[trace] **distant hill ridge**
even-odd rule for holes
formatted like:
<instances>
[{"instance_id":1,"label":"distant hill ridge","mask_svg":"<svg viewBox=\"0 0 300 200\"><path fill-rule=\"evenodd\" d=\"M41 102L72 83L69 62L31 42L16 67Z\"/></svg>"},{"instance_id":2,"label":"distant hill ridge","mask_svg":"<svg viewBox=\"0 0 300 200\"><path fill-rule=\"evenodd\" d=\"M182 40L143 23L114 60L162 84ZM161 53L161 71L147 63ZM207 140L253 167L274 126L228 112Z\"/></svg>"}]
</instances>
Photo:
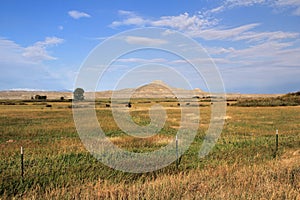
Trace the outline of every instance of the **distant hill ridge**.
<instances>
[{"instance_id":1,"label":"distant hill ridge","mask_svg":"<svg viewBox=\"0 0 300 200\"><path fill-rule=\"evenodd\" d=\"M133 95L134 98L144 98L142 97L150 98L152 97L157 98L167 98L184 97L191 98L195 96L204 96L206 93L198 89L194 90L189 90L178 88L171 87L162 81L159 80L155 80L155 81L140 87L136 89Z\"/></svg>"},{"instance_id":2,"label":"distant hill ridge","mask_svg":"<svg viewBox=\"0 0 300 200\"><path fill-rule=\"evenodd\" d=\"M174 98L179 95L180 96L188 98L191 98L196 95L201 96L205 95L206 93L199 89L191 90L187 90L168 86L166 83L160 80L155 80L155 81L137 88L122 89L115 91L100 91L95 93L95 98L110 98L114 93L114 97L119 97L119 98L131 96L131 98ZM28 91L20 90L11 90L9 91L0 91L0 99L23 99L27 100L30 99L36 95L40 95L47 96L47 99L60 99L62 96L65 99L72 99L72 91L42 91L32 90ZM90 92L87 92L84 94L86 99L91 99L94 93Z\"/></svg>"},{"instance_id":3,"label":"distant hill ridge","mask_svg":"<svg viewBox=\"0 0 300 200\"><path fill-rule=\"evenodd\" d=\"M114 97L121 98L130 96L132 98L174 98L178 97L185 98L192 98L196 96L200 98L204 97L209 96L209 93L205 92L198 88L191 90L182 89L168 86L167 84L160 80L156 80L150 83L134 89L133 88L117 90L118 91L110 91L112 90L95 92L95 98L111 98L113 94ZM72 99L73 95L71 91L24 91L13 90L9 91L0 91L0 99L7 99L26 100L30 99L36 95L47 96L47 99L59 99L62 97L65 99ZM246 98L269 97L275 97L283 95L281 94L228 94L225 96L232 98ZM91 92L84 92L85 99L91 99L94 93Z\"/></svg>"}]
</instances>

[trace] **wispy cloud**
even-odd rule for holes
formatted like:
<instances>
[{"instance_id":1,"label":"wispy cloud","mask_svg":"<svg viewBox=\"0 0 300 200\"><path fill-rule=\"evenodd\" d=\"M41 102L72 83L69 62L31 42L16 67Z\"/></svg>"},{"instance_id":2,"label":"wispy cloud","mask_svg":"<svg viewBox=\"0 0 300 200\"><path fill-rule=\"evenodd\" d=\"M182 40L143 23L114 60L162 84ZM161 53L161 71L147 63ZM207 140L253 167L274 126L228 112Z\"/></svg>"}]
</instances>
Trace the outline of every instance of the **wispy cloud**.
<instances>
[{"instance_id":1,"label":"wispy cloud","mask_svg":"<svg viewBox=\"0 0 300 200\"><path fill-rule=\"evenodd\" d=\"M156 38L145 37L131 36L127 36L125 39L126 42L130 44L148 45L159 45L168 43L168 41Z\"/></svg>"},{"instance_id":2,"label":"wispy cloud","mask_svg":"<svg viewBox=\"0 0 300 200\"><path fill-rule=\"evenodd\" d=\"M155 58L151 59L135 58L124 58L122 59L118 59L118 62L127 63L162 63L167 62L167 60L163 58Z\"/></svg>"},{"instance_id":3,"label":"wispy cloud","mask_svg":"<svg viewBox=\"0 0 300 200\"><path fill-rule=\"evenodd\" d=\"M272 32L247 32L235 38L237 40L248 40L251 42L253 42L265 40L280 40L297 38L299 35L299 33L292 32L274 31Z\"/></svg>"},{"instance_id":4,"label":"wispy cloud","mask_svg":"<svg viewBox=\"0 0 300 200\"><path fill-rule=\"evenodd\" d=\"M259 26L261 25L257 23L253 23L255 24L248 24L237 27L231 28L226 28L220 29L216 27L210 29L202 30L197 31L188 33L190 36L198 38L202 38L206 40L220 40L237 41L244 40L251 43L255 42L259 42L272 40L276 40L293 39L298 38L299 34L299 33L294 32L274 31L272 31L259 32L252 30Z\"/></svg>"},{"instance_id":5,"label":"wispy cloud","mask_svg":"<svg viewBox=\"0 0 300 200\"><path fill-rule=\"evenodd\" d=\"M226 7L224 5L220 5L222 6L219 6L210 10L205 11L206 14L213 14L218 13L224 11Z\"/></svg>"},{"instance_id":6,"label":"wispy cloud","mask_svg":"<svg viewBox=\"0 0 300 200\"><path fill-rule=\"evenodd\" d=\"M223 12L227 10L239 7L248 7L256 5L272 5L268 2L271 2L271 0L224 0L219 2L221 4L216 7L209 10L206 10L204 13L207 15L212 15Z\"/></svg>"},{"instance_id":7,"label":"wispy cloud","mask_svg":"<svg viewBox=\"0 0 300 200\"><path fill-rule=\"evenodd\" d=\"M137 15L133 12L129 11L119 11L119 14L125 17L122 21L115 21L110 25L114 27L121 26L132 25L140 27L148 26L161 27L168 28L176 30L181 31L190 36L196 38L202 38L206 40L227 40L232 41L245 40L251 42L255 42L265 40L280 40L285 39L294 38L298 37L299 33L281 31L259 32L253 30L262 24L258 23L252 23L243 25L236 27L225 27L219 25L219 20L214 18L210 17L211 11L216 12L218 12L226 7L225 6L221 6L213 10L212 10L208 13L204 11L204 14L194 15L189 15L188 13L180 14L176 16L163 16L158 19L147 19ZM262 3L266 1L258 0L250 0L242 3L239 1L226 1L231 3L231 5L248 6L258 3Z\"/></svg>"},{"instance_id":8,"label":"wispy cloud","mask_svg":"<svg viewBox=\"0 0 300 200\"><path fill-rule=\"evenodd\" d=\"M270 2L270 0L241 0L243 1L239 0L227 0L223 2L226 7L240 7L251 6L259 4L264 4Z\"/></svg>"},{"instance_id":9,"label":"wispy cloud","mask_svg":"<svg viewBox=\"0 0 300 200\"><path fill-rule=\"evenodd\" d=\"M294 15L300 16L300 1L298 0L224 0L221 4L221 5L215 8L206 11L206 14L213 14L225 11L225 10L232 9L238 7L248 7L258 5L262 5L275 8L288 8L292 9L292 12L290 12Z\"/></svg>"},{"instance_id":10,"label":"wispy cloud","mask_svg":"<svg viewBox=\"0 0 300 200\"><path fill-rule=\"evenodd\" d=\"M189 34L189 35L193 37L202 38L208 40L222 40L235 39L244 34L248 31L260 25L256 23L253 24L251 24L243 25L238 27L232 28L223 29L215 28L200 30L195 30L187 33Z\"/></svg>"},{"instance_id":11,"label":"wispy cloud","mask_svg":"<svg viewBox=\"0 0 300 200\"><path fill-rule=\"evenodd\" d=\"M86 18L92 17L90 15L84 12L76 11L77 10L72 10L68 12L69 16L75 19Z\"/></svg>"}]
</instances>

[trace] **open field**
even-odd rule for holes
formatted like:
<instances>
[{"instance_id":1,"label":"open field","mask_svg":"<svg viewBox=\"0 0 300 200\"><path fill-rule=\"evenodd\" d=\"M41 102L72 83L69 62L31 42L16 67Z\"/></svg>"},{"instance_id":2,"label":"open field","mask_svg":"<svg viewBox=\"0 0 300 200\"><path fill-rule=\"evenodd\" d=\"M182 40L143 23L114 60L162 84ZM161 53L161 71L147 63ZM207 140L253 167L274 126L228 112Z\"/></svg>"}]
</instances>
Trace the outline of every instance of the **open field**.
<instances>
[{"instance_id":1,"label":"open field","mask_svg":"<svg viewBox=\"0 0 300 200\"><path fill-rule=\"evenodd\" d=\"M113 170L99 162L89 154L81 142L75 129L70 102L28 102L24 105L21 101L10 105L0 105L0 199L9 199L13 197L29 199L166 199L300 199L300 106L268 107L243 107L231 106L227 107L227 116L222 134L214 148L208 156L202 159L198 159L198 152L209 124L210 116L210 103L205 103L200 107L201 117L201 122L196 138L188 150L183 156L178 169L174 163L163 169L151 173L137 174L126 173ZM127 136L119 129L113 119L110 107L106 107L107 100L100 100L96 102L97 117L103 129L113 142L120 147L137 152L151 151L167 144L174 139L180 118L180 110L175 100L154 100L136 99L132 101L131 115L136 124L145 125L149 123L148 108L157 102L164 106L168 115L167 122L158 135L145 139L138 139ZM25 170L23 180L20 174L20 146L25 148L24 162ZM279 149L275 156L275 129L279 129ZM51 108L45 105L51 103Z\"/></svg>"},{"instance_id":2,"label":"open field","mask_svg":"<svg viewBox=\"0 0 300 200\"><path fill-rule=\"evenodd\" d=\"M72 92L61 92L39 91L0 91L0 100L8 100L6 99L14 100L18 99L19 100L30 100L30 99L35 97L35 95L46 95L48 99L52 100L59 99L63 97L66 99L71 99L73 95ZM266 98L275 98L279 96L282 96L284 94L236 94L232 93L234 94L228 94L226 95L228 99L247 99ZM112 94L113 91L102 91L100 92L94 92L96 93L86 92L85 94L86 98L90 98L92 94L93 95L97 98L110 98ZM143 88L142 94L138 95L139 96L145 96L145 94L149 94L154 89L152 88ZM201 96L209 95L208 93L202 92L204 93L200 93ZM164 97L165 92L164 92L160 94L163 99ZM126 92L126 90L124 91L121 90L120 92ZM190 92L186 91L184 92L188 93ZM195 94L198 91L194 91Z\"/></svg>"}]
</instances>

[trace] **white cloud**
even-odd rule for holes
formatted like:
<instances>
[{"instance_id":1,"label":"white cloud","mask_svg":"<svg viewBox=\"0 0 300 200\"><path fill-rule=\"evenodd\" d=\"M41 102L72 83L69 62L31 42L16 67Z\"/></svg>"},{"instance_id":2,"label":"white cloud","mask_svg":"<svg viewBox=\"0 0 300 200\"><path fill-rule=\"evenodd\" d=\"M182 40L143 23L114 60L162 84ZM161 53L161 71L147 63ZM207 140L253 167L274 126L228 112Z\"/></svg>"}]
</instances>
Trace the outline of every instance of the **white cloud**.
<instances>
[{"instance_id":1,"label":"white cloud","mask_svg":"<svg viewBox=\"0 0 300 200\"><path fill-rule=\"evenodd\" d=\"M300 48L294 48L292 49L287 49L276 52L275 57L277 62L275 63L279 66L293 66L299 68L299 62Z\"/></svg>"},{"instance_id":2,"label":"white cloud","mask_svg":"<svg viewBox=\"0 0 300 200\"><path fill-rule=\"evenodd\" d=\"M52 56L51 57L43 46L35 45L33 46L27 47L22 55L25 57L34 61L51 60L55 60L56 58Z\"/></svg>"},{"instance_id":3,"label":"white cloud","mask_svg":"<svg viewBox=\"0 0 300 200\"><path fill-rule=\"evenodd\" d=\"M224 4L229 7L235 7L248 6L252 6L258 4L263 4L268 2L270 0L226 0Z\"/></svg>"},{"instance_id":4,"label":"white cloud","mask_svg":"<svg viewBox=\"0 0 300 200\"><path fill-rule=\"evenodd\" d=\"M24 48L24 50L22 54L22 56L34 62L40 62L46 60L55 60L56 58L48 54L47 48L52 46L55 45L61 44L64 40L60 38L54 37L45 37L47 38L43 41L36 42L34 45Z\"/></svg>"},{"instance_id":5,"label":"white cloud","mask_svg":"<svg viewBox=\"0 0 300 200\"><path fill-rule=\"evenodd\" d=\"M191 32L188 32L189 35L193 37L203 38L207 40L219 40L232 39L237 37L249 30L253 29L253 28L258 26L260 24L255 23L253 24L249 24L241 26L235 28L221 29L214 28L202 30L195 30Z\"/></svg>"},{"instance_id":6,"label":"white cloud","mask_svg":"<svg viewBox=\"0 0 300 200\"><path fill-rule=\"evenodd\" d=\"M219 47L205 47L205 48L208 52L208 53L212 55L213 53L213 55L226 54L230 53L234 51L234 48L230 47L229 48Z\"/></svg>"},{"instance_id":7,"label":"white cloud","mask_svg":"<svg viewBox=\"0 0 300 200\"><path fill-rule=\"evenodd\" d=\"M135 16L135 13L131 11L121 10L120 11L119 9L118 14L123 15Z\"/></svg>"},{"instance_id":8,"label":"white cloud","mask_svg":"<svg viewBox=\"0 0 300 200\"><path fill-rule=\"evenodd\" d=\"M195 15L191 16L187 13L184 13L177 16L163 16L156 20L144 19L143 17L139 16L133 12L129 11L122 11L124 10L120 11L119 12L120 15L125 16L125 19L124 19L120 21L113 21L111 25L109 26L114 27L125 25L144 26L149 25L147 26L163 27L167 27L175 29L184 31L189 30L193 30L217 24L216 20L209 20L205 18L201 15Z\"/></svg>"},{"instance_id":9,"label":"white cloud","mask_svg":"<svg viewBox=\"0 0 300 200\"><path fill-rule=\"evenodd\" d=\"M145 20L140 17L133 17L129 18L121 22L116 21L112 23L113 28L114 27L122 25L132 25L141 26L145 24L146 22Z\"/></svg>"},{"instance_id":10,"label":"white cloud","mask_svg":"<svg viewBox=\"0 0 300 200\"><path fill-rule=\"evenodd\" d=\"M146 23L147 25L147 20L146 20L139 16L135 13L130 11L120 10L118 12L119 15L124 16L126 18L121 21L113 21L111 25L109 26L113 27L116 27L124 25L144 26Z\"/></svg>"},{"instance_id":11,"label":"white cloud","mask_svg":"<svg viewBox=\"0 0 300 200\"><path fill-rule=\"evenodd\" d=\"M36 44L44 46L48 46L61 44L64 40L60 38L54 37L46 37L44 41L40 41L36 43Z\"/></svg>"},{"instance_id":12,"label":"white cloud","mask_svg":"<svg viewBox=\"0 0 300 200\"><path fill-rule=\"evenodd\" d=\"M187 13L186 13L175 16L163 16L158 20L154 20L148 23L151 24L149 25L160 27L167 27L183 31L189 31L198 30L202 28L211 26L212 25L216 24L216 22L214 21L210 21L206 19L202 18L204 17L200 15L195 15L191 16Z\"/></svg>"},{"instance_id":13,"label":"white cloud","mask_svg":"<svg viewBox=\"0 0 300 200\"><path fill-rule=\"evenodd\" d=\"M168 43L168 41L160 39L154 38L145 37L131 36L127 36L125 39L126 42L130 44L147 45L159 45Z\"/></svg>"},{"instance_id":14,"label":"white cloud","mask_svg":"<svg viewBox=\"0 0 300 200\"><path fill-rule=\"evenodd\" d=\"M230 57L234 57L239 59L240 60L246 60L250 58L255 58L257 59L262 57L267 59L268 58L275 58L274 56L282 51L282 49L293 46L292 45L292 43L282 43L274 41L269 41L271 42L267 42L249 47L244 49L234 50L230 55Z\"/></svg>"},{"instance_id":15,"label":"white cloud","mask_svg":"<svg viewBox=\"0 0 300 200\"><path fill-rule=\"evenodd\" d=\"M222 2L222 5L207 11L206 13L208 14L212 14L221 12L226 10L227 9L231 9L237 7L248 7L256 5L264 5L269 7L282 8L292 8L295 10L291 13L298 16L300 16L300 0L226 0Z\"/></svg>"},{"instance_id":16,"label":"white cloud","mask_svg":"<svg viewBox=\"0 0 300 200\"><path fill-rule=\"evenodd\" d=\"M183 64L187 63L187 61L182 59L176 59L178 60L174 60L169 63L173 64Z\"/></svg>"},{"instance_id":17,"label":"white cloud","mask_svg":"<svg viewBox=\"0 0 300 200\"><path fill-rule=\"evenodd\" d=\"M75 19L86 18L92 17L90 15L84 12L76 11L77 10L73 10L68 12L69 16L70 16Z\"/></svg>"},{"instance_id":18,"label":"white cloud","mask_svg":"<svg viewBox=\"0 0 300 200\"><path fill-rule=\"evenodd\" d=\"M196 38L202 38L206 40L223 40L234 41L245 40L249 42L258 42L271 40L275 40L292 39L297 38L300 34L293 32L276 31L264 32L257 32L253 30L261 24L255 23L247 24L232 28L225 28L218 25L218 20L208 16L213 12L219 12L224 9L226 4L228 7L230 3L231 6L250 6L254 4L265 3L268 1L260 0L252 0L242 1L228 0L221 6L204 13L204 14L195 15L191 16L187 13L181 14L177 16L163 16L158 19L154 19L150 20L139 16L133 12L129 11L119 11L119 15L125 16L125 19L121 21L115 21L110 25L115 27L123 25L148 26L160 27L169 28L176 30L181 31L190 36ZM169 32L165 32L165 34L169 34Z\"/></svg>"},{"instance_id":19,"label":"white cloud","mask_svg":"<svg viewBox=\"0 0 300 200\"><path fill-rule=\"evenodd\" d=\"M125 59L120 59L116 60L119 62L128 63L162 63L167 62L167 60L163 58L146 59L140 58L123 58Z\"/></svg>"},{"instance_id":20,"label":"white cloud","mask_svg":"<svg viewBox=\"0 0 300 200\"><path fill-rule=\"evenodd\" d=\"M271 0L224 0L222 1L221 1L220 5L212 9L208 10L204 12L207 15L214 15L214 14L222 12L226 10L235 8L236 7L248 7L256 5L272 5L269 3L273 1Z\"/></svg>"},{"instance_id":21,"label":"white cloud","mask_svg":"<svg viewBox=\"0 0 300 200\"><path fill-rule=\"evenodd\" d=\"M210 10L206 11L206 14L210 14L217 13L221 12L225 10L225 6L223 5L220 6L215 8L214 8Z\"/></svg>"},{"instance_id":22,"label":"white cloud","mask_svg":"<svg viewBox=\"0 0 300 200\"><path fill-rule=\"evenodd\" d=\"M247 32L235 38L235 40L248 40L251 42L255 41L268 40L277 40L290 39L297 38L299 35L299 33L291 32L276 31L272 32Z\"/></svg>"},{"instance_id":23,"label":"white cloud","mask_svg":"<svg viewBox=\"0 0 300 200\"><path fill-rule=\"evenodd\" d=\"M250 42L255 42L265 40L278 40L294 38L298 37L298 33L290 32L277 31L269 32L258 32L252 31L261 24L255 23L247 24L232 28L226 28L218 26L218 20L206 16L212 13L207 13L196 15L191 16L187 13L181 14L177 16L163 16L155 20L145 19L137 15L133 12L129 11L119 11L119 14L125 16L125 19L121 21L115 21L110 25L114 27L123 25L148 26L160 27L169 28L176 30L181 31L190 36L196 38L202 38L206 40L232 40L230 41L246 40ZM247 1L227 1L233 5L251 5L257 3L261 3L266 2L259 0L251 0ZM221 6L215 9L209 11L211 12L218 12L224 8L224 6Z\"/></svg>"}]
</instances>

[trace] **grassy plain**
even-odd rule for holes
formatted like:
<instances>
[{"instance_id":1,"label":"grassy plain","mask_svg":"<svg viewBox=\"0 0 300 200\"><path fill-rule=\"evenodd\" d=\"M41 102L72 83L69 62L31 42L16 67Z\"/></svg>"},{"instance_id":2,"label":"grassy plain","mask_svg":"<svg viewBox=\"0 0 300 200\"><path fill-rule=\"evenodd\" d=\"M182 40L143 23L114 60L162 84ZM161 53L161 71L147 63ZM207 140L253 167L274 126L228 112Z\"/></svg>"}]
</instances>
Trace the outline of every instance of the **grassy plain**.
<instances>
[{"instance_id":1,"label":"grassy plain","mask_svg":"<svg viewBox=\"0 0 300 200\"><path fill-rule=\"evenodd\" d=\"M0 199L20 198L25 199L190 199L300 199L300 106L270 107L241 107L231 106L227 107L227 115L224 128L218 142L209 155L202 159L198 159L198 153L210 120L210 103L200 107L201 121L197 136L187 152L183 155L178 170L174 163L163 169L153 172L141 174L132 174L114 170L97 161L85 148L79 138L73 120L71 102L49 102L53 107L46 107L45 103L27 102L25 106L15 101L14 105L0 105ZM181 113L176 101L146 100L134 100L131 110L132 119L138 124L143 125L150 123L147 108L155 102L160 102L167 110L168 118L166 123L159 135L144 139L138 139L127 136L119 129L113 119L110 107L106 107L107 100L97 101L96 106L98 119L103 129L115 144L123 148L140 152L153 150L165 145L174 139L179 123ZM25 171L23 180L20 174L20 149L21 145L25 149L24 161ZM279 129L279 149L275 156L275 129Z\"/></svg>"}]
</instances>

